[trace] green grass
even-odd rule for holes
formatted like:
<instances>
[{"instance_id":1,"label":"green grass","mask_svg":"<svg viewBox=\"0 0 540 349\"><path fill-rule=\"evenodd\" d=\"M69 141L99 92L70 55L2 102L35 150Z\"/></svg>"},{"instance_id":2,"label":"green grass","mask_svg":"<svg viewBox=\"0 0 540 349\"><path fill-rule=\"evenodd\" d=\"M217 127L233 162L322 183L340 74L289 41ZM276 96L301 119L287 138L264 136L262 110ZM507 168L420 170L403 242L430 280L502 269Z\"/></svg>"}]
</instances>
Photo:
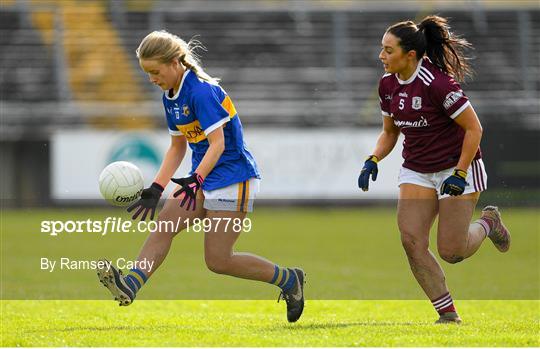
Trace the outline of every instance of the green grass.
<instances>
[{"instance_id":1,"label":"green grass","mask_svg":"<svg viewBox=\"0 0 540 349\"><path fill-rule=\"evenodd\" d=\"M400 240L393 208L302 209L291 208L287 209L258 209L251 217L254 231L242 234L237 244L237 250L255 253L282 265L303 267L308 274L311 299L424 299L424 295L411 274ZM40 232L40 222L45 219L72 220L98 219L109 215L130 218L122 209L78 209L2 211L2 299L80 299L105 300L109 297L97 283L94 270L56 271L52 273L40 270L40 257L55 259L62 257L87 260L107 257L113 260L119 257L135 258L147 235L139 232L108 234L103 236L93 233L74 233L53 237ZM512 248L507 254L500 254L488 240L473 257L455 265L441 261L453 296L457 299L540 299L540 216L535 209L503 209L505 222L513 232ZM183 232L176 237L166 261L139 295L140 299L272 299L277 297L275 289L267 285L213 274L206 269L203 256L203 235ZM437 236L432 233L432 247Z\"/></svg>"},{"instance_id":2,"label":"green grass","mask_svg":"<svg viewBox=\"0 0 540 349\"><path fill-rule=\"evenodd\" d=\"M75 233L52 237L40 232L41 220L70 220L101 219L107 216L129 218L122 209L61 209L3 210L1 216L1 268L2 346L360 346L538 346L540 334L540 216L537 209L505 209L502 216L514 235L510 252L501 255L488 240L473 257L455 265L441 261L451 291L464 322L462 326L434 326L435 312L411 274L400 241L393 208L363 208L259 208L251 216L254 231L242 234L236 250L256 253L282 265L303 267L308 274L306 312L298 324L288 324L285 318L284 303L276 304L278 290L270 285L213 274L205 268L203 253L203 238L200 233L182 233L176 239L165 263L141 291L136 302L130 308L118 307L98 281L93 270L47 272L40 270L40 257L55 259L62 257L90 260L101 258L135 257L147 235L138 232L100 236L92 233ZM436 235L431 236L434 247Z\"/></svg>"},{"instance_id":3,"label":"green grass","mask_svg":"<svg viewBox=\"0 0 540 349\"><path fill-rule=\"evenodd\" d=\"M426 301L308 301L304 316L298 323L290 324L285 321L284 304L271 301L137 301L131 307L120 308L112 302L98 301L2 301L2 346L9 346L366 346L539 346L539 301L463 301L457 302L465 323L461 325L433 325L435 312Z\"/></svg>"}]
</instances>

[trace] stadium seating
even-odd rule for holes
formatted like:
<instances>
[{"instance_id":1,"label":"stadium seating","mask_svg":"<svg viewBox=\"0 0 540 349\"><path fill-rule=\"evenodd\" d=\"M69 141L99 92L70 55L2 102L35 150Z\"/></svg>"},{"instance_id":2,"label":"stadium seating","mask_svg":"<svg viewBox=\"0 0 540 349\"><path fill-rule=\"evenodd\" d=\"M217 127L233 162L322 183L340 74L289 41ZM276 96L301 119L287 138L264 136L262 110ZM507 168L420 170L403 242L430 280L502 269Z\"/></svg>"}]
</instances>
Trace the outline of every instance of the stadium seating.
<instances>
[{"instance_id":1,"label":"stadium seating","mask_svg":"<svg viewBox=\"0 0 540 349\"><path fill-rule=\"evenodd\" d=\"M122 31L125 44L132 50L137 47L141 37L157 23L187 39L195 36L208 48L208 52L202 52L204 64L212 74L222 77L224 86L238 103L243 120L259 124L336 125L361 125L379 123L378 105L376 99L376 84L382 72L378 58L380 37L389 24L406 19L419 20L423 15L416 12L394 12L378 11L293 13L289 12L239 12L193 13L178 11L160 13L128 12L130 29ZM539 116L540 64L540 32L539 11L521 11L485 11L483 20L475 12L447 11L441 14L451 18L451 25L457 33L465 36L476 48L469 53L474 57L472 63L476 74L463 85L479 113L489 115L487 122L511 120L518 114L524 123L534 123ZM523 19L527 20L530 46L523 51L518 28ZM521 58L522 54L528 55L526 61Z\"/></svg>"},{"instance_id":2,"label":"stadium seating","mask_svg":"<svg viewBox=\"0 0 540 349\"><path fill-rule=\"evenodd\" d=\"M331 126L352 126L375 125L380 123L376 87L382 71L378 60L379 42L386 27L399 20L420 18L425 14L411 11L363 10L352 11L326 10L292 11L280 10L206 11L192 12L179 9L162 10L149 8L121 9L120 16L110 8L102 7L111 24L97 19L83 31L76 32L76 40L86 41L100 33L110 38L99 43L127 64L109 74L96 75L96 69L103 66L106 55L93 53L94 63L86 58L85 64L73 65L80 60L71 57L76 54L84 60L85 52L73 52L73 25L65 24L63 34L66 56L61 67L56 46L47 44L47 35L28 18L36 8L13 6L1 12L1 54L2 74L0 85L9 123L24 125L28 112L18 114L17 102L28 102L34 116L51 112L42 102L59 102L61 98L58 69L67 69L73 75L69 83L70 101L58 105L58 116L42 115L49 123L85 125L101 111L109 119L125 110L125 102L142 100L140 109L131 111L139 117L151 113L156 120L162 117L157 90L146 81L146 76L139 70L134 52L142 37L151 30L165 28L187 39L194 37L203 42L208 51L200 51L205 67L210 74L222 78L224 87L236 103L244 123L262 125ZM473 65L477 75L464 86L480 115L490 115L483 122L514 122L517 114L521 123L537 123L540 105L540 11L528 9L516 10L488 10L484 12L444 11L438 13L450 18L455 31L465 36L475 47ZM520 23L528 34L528 38L520 38ZM114 51L119 45L123 52Z\"/></svg>"},{"instance_id":3,"label":"stadium seating","mask_svg":"<svg viewBox=\"0 0 540 349\"><path fill-rule=\"evenodd\" d=\"M45 46L38 32L30 25L28 13L12 10L3 9L0 13L0 45L2 49L0 53L0 87L2 100L7 100L25 102L40 102L54 100L58 97L55 88L55 78L52 51Z\"/></svg>"}]
</instances>

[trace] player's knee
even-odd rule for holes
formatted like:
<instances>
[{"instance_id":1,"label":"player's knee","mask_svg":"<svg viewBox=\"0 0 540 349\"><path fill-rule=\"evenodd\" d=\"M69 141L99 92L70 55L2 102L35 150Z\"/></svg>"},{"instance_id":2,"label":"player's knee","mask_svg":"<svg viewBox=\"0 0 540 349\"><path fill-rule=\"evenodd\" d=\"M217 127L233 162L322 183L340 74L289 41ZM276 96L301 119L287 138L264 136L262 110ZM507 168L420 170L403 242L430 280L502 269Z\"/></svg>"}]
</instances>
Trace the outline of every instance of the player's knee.
<instances>
[{"instance_id":1,"label":"player's knee","mask_svg":"<svg viewBox=\"0 0 540 349\"><path fill-rule=\"evenodd\" d=\"M216 255L209 254L205 254L205 262L208 269L213 272L219 274L228 274L229 268L229 259L227 258Z\"/></svg>"},{"instance_id":2,"label":"player's knee","mask_svg":"<svg viewBox=\"0 0 540 349\"><path fill-rule=\"evenodd\" d=\"M442 259L448 263L453 264L459 263L460 262L464 260L464 256L463 258L460 254L455 251L442 249L439 249L439 255Z\"/></svg>"},{"instance_id":3,"label":"player's knee","mask_svg":"<svg viewBox=\"0 0 540 349\"><path fill-rule=\"evenodd\" d=\"M413 256L416 254L425 252L428 248L428 244L422 239L420 239L414 234L410 232L406 231L401 231L401 239L402 245L404 249L408 256Z\"/></svg>"}]
</instances>

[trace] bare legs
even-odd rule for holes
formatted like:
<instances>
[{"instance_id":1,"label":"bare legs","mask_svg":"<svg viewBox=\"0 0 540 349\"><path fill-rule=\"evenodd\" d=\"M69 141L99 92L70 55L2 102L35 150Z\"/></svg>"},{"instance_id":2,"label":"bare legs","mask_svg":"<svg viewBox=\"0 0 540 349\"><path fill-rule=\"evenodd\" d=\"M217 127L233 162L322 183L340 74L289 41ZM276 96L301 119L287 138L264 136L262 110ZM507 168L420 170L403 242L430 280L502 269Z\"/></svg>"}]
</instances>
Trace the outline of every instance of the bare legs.
<instances>
[{"instance_id":1,"label":"bare legs","mask_svg":"<svg viewBox=\"0 0 540 349\"><path fill-rule=\"evenodd\" d=\"M163 262L169 251L173 239L177 233L188 227L184 224L180 225L178 231L174 231L173 227L179 219L182 223L188 218L190 222L195 218L203 218L205 214L205 210L203 206L204 197L200 191L197 196L196 211L188 211L180 206L180 199L173 198L172 193L167 200L163 208L159 213L157 221L159 230L150 233L141 250L137 259L139 261L145 260L149 262L154 262L151 269L141 269L148 277L152 275ZM172 225L165 224L161 222L171 222ZM148 265L149 263L138 264L141 265Z\"/></svg>"},{"instance_id":2,"label":"bare legs","mask_svg":"<svg viewBox=\"0 0 540 349\"><path fill-rule=\"evenodd\" d=\"M241 278L268 282L273 278L274 272L274 263L255 255L247 253L234 252L233 247L241 232L234 232L232 223L229 225L227 230L225 230L225 224L216 225L216 230L205 233L205 239L204 243L205 251L205 261L208 269L216 273L228 275ZM222 211L208 211L206 217L211 218L236 218L243 219L247 214L242 212Z\"/></svg>"},{"instance_id":3,"label":"bare legs","mask_svg":"<svg viewBox=\"0 0 540 349\"><path fill-rule=\"evenodd\" d=\"M205 234L205 261L208 268L214 272L242 278L268 282L274 277L274 263L253 254L234 252L233 247L240 234L233 231L233 224L226 225L222 223L212 227L211 231ZM180 224L178 231L174 231L171 225L161 224L159 222L172 222L175 226L179 216L182 223L188 218L190 222L195 218L219 218L244 219L247 214L242 212L222 211L208 211L203 208L204 197L201 192L198 192L196 211L187 211L180 206L180 200L170 196L158 216L158 225L161 229L150 234L144 244L138 256L138 261L146 260L154 263L151 270L142 270L148 277L152 275L162 263L168 254L173 239L177 233L188 227L184 224Z\"/></svg>"},{"instance_id":4,"label":"bare legs","mask_svg":"<svg viewBox=\"0 0 540 349\"><path fill-rule=\"evenodd\" d=\"M401 240L414 276L428 297L434 299L448 292L444 273L437 260L429 249L429 231L438 213L439 215L437 243L438 252L442 259L450 263L456 263L474 254L478 249L485 237L485 232L479 224L470 223L480 193L475 193L438 200L436 190L412 184L401 184L400 189L400 196L398 204L398 224L401 234Z\"/></svg>"},{"instance_id":5,"label":"bare legs","mask_svg":"<svg viewBox=\"0 0 540 349\"><path fill-rule=\"evenodd\" d=\"M444 272L436 259L429 249L429 232L437 214L438 210L438 202L435 190L411 184L402 184L400 187L400 195L398 205L398 226L400 230L402 244L404 248L413 274L420 285L428 297L428 298L433 299L449 291L446 285Z\"/></svg>"},{"instance_id":6,"label":"bare legs","mask_svg":"<svg viewBox=\"0 0 540 349\"><path fill-rule=\"evenodd\" d=\"M480 224L476 223L471 223L471 219L480 194L477 192L466 195L446 198L439 201L439 219L437 241L438 251L441 258L449 263L456 263L473 255L481 245L487 234Z\"/></svg>"}]
</instances>

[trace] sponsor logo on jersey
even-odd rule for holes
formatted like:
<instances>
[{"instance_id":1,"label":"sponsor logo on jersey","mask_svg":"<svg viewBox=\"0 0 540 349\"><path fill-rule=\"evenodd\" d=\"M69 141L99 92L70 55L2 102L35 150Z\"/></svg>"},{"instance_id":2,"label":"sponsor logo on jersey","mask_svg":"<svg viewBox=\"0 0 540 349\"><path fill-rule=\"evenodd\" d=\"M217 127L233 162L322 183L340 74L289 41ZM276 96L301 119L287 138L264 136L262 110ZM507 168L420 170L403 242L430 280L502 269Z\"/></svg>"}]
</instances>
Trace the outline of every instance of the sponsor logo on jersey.
<instances>
[{"instance_id":1,"label":"sponsor logo on jersey","mask_svg":"<svg viewBox=\"0 0 540 349\"><path fill-rule=\"evenodd\" d=\"M392 100L392 95L390 94L385 94L385 100Z\"/></svg>"},{"instance_id":2,"label":"sponsor logo on jersey","mask_svg":"<svg viewBox=\"0 0 540 349\"><path fill-rule=\"evenodd\" d=\"M190 139L194 139L202 135L204 135L204 133L201 127L200 126L196 126L192 129L187 131L187 137Z\"/></svg>"},{"instance_id":3,"label":"sponsor logo on jersey","mask_svg":"<svg viewBox=\"0 0 540 349\"><path fill-rule=\"evenodd\" d=\"M399 95L400 97L404 97L407 98L408 96L409 95L405 92L400 92Z\"/></svg>"},{"instance_id":4,"label":"sponsor logo on jersey","mask_svg":"<svg viewBox=\"0 0 540 349\"><path fill-rule=\"evenodd\" d=\"M425 118L426 117L421 116L419 120L413 121L409 121L395 120L394 118L394 123L397 127L402 128L409 128L413 127L414 128L427 127L430 125L429 124Z\"/></svg>"},{"instance_id":5,"label":"sponsor logo on jersey","mask_svg":"<svg viewBox=\"0 0 540 349\"><path fill-rule=\"evenodd\" d=\"M206 136L198 120L196 120L188 124L182 125L176 125L178 129L182 132L182 134L186 136L188 142L193 143L197 143L206 139Z\"/></svg>"},{"instance_id":6,"label":"sponsor logo on jersey","mask_svg":"<svg viewBox=\"0 0 540 349\"><path fill-rule=\"evenodd\" d=\"M414 110L418 110L421 109L422 100L421 97L416 96L412 98L412 107Z\"/></svg>"},{"instance_id":7,"label":"sponsor logo on jersey","mask_svg":"<svg viewBox=\"0 0 540 349\"><path fill-rule=\"evenodd\" d=\"M460 99L463 97L463 91L461 90L457 91L453 91L447 94L443 103L444 108L447 110L453 105Z\"/></svg>"}]
</instances>

